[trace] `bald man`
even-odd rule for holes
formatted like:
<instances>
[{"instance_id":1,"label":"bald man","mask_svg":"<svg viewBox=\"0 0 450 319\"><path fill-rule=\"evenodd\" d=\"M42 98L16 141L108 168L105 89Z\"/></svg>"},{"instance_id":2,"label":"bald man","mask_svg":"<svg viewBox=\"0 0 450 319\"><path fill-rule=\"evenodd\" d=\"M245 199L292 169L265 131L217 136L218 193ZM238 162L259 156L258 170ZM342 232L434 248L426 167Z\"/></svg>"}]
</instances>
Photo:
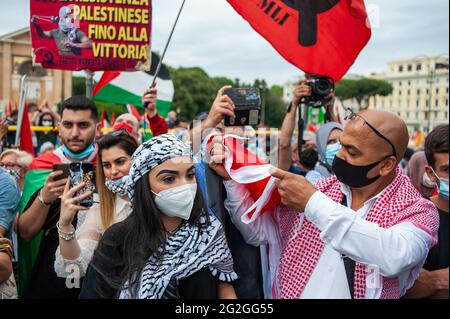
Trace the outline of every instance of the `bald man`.
<instances>
[{"instance_id":1,"label":"bald man","mask_svg":"<svg viewBox=\"0 0 450 319\"><path fill-rule=\"evenodd\" d=\"M264 244L271 246L270 260L273 283L273 298L301 299L397 299L403 296L416 280L430 248L437 244L438 214L432 203L422 198L398 166L405 152L409 138L405 123L396 114L376 111L364 111L357 114L349 110L346 116L348 122L340 139L342 147L333 164L334 177L321 180L314 186L302 177L273 168L271 173L275 180L283 204L275 208L273 212L264 214L251 224L245 226L240 218L254 202L245 188L230 179L222 169L212 165L223 178L228 197L225 206L232 216L233 221L247 240L255 245ZM215 147L213 153L216 162L220 156L226 157Z\"/></svg>"}]
</instances>

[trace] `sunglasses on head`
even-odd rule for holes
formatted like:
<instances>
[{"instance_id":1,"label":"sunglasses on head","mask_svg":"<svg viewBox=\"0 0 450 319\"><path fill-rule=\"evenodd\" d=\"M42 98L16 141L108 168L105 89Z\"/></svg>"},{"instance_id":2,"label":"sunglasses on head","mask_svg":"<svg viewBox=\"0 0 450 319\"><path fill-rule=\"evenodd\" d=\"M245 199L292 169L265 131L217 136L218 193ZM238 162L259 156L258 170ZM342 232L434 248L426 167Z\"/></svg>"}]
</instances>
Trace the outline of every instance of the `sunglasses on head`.
<instances>
[{"instance_id":1,"label":"sunglasses on head","mask_svg":"<svg viewBox=\"0 0 450 319\"><path fill-rule=\"evenodd\" d=\"M120 130L116 130L104 135L98 139L98 142L100 142L107 136L119 137L122 136L130 136L129 132L125 129L118 129Z\"/></svg>"},{"instance_id":2,"label":"sunglasses on head","mask_svg":"<svg viewBox=\"0 0 450 319\"><path fill-rule=\"evenodd\" d=\"M363 117L362 116L355 113L352 109L348 108L347 107L344 119L347 121L353 121L357 119L359 119L363 121L364 125L366 125L377 135L384 140L392 147L393 151L393 155L396 159L397 157L397 153L394 144L386 137L373 126Z\"/></svg>"}]
</instances>

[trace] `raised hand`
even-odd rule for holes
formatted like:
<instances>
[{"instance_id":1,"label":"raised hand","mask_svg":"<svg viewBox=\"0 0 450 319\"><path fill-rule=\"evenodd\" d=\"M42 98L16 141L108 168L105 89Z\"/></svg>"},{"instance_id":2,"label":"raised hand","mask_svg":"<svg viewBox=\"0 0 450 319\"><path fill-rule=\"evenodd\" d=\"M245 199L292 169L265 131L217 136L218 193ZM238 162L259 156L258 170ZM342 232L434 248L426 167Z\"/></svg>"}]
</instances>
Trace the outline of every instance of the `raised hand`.
<instances>
[{"instance_id":1,"label":"raised hand","mask_svg":"<svg viewBox=\"0 0 450 319\"><path fill-rule=\"evenodd\" d=\"M233 88L230 86L224 86L219 90L215 100L212 106L208 116L205 120L204 123L205 128L214 128L223 121L226 116L234 119L235 117L234 110L235 106L232 100L226 95L223 94L226 89Z\"/></svg>"},{"instance_id":2,"label":"raised hand","mask_svg":"<svg viewBox=\"0 0 450 319\"><path fill-rule=\"evenodd\" d=\"M156 107L157 95L157 91L156 82L155 85L150 89L145 92L142 98L142 102L146 109L150 118L157 114Z\"/></svg>"},{"instance_id":3,"label":"raised hand","mask_svg":"<svg viewBox=\"0 0 450 319\"><path fill-rule=\"evenodd\" d=\"M230 180L231 178L224 166L225 161L228 155L229 157L229 152L223 143L223 136L215 136L211 142L207 145L206 153L210 155L209 159L208 157L210 167L221 177L225 180Z\"/></svg>"},{"instance_id":4,"label":"raised hand","mask_svg":"<svg viewBox=\"0 0 450 319\"><path fill-rule=\"evenodd\" d=\"M89 210L89 208L79 205L82 201L92 195L91 190L79 196L74 197L76 193L80 191L85 185L85 183L81 183L74 187L70 189L70 182L67 180L61 200L61 206L60 213L59 226L66 227L71 225L76 214L80 211L85 211Z\"/></svg>"}]
</instances>

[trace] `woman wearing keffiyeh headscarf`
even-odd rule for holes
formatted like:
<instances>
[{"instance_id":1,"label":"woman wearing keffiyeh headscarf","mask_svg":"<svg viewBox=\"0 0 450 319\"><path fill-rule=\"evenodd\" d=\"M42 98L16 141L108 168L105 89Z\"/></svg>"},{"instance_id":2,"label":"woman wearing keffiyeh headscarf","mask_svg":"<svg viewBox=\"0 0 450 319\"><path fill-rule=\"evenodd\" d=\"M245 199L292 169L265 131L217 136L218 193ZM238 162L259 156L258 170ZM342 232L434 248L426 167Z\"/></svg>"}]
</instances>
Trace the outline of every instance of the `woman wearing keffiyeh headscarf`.
<instances>
[{"instance_id":1,"label":"woman wearing keffiyeh headscarf","mask_svg":"<svg viewBox=\"0 0 450 319\"><path fill-rule=\"evenodd\" d=\"M236 298L234 289L231 283L238 278L233 269L233 260L220 222L213 216L207 214L201 195L198 190L190 145L183 143L174 135L167 134L156 137L145 143L136 151L132 158L132 165L128 182L128 193L134 210L126 220L111 227L105 234L101 241L88 270L80 298L160 299Z\"/></svg>"}]
</instances>

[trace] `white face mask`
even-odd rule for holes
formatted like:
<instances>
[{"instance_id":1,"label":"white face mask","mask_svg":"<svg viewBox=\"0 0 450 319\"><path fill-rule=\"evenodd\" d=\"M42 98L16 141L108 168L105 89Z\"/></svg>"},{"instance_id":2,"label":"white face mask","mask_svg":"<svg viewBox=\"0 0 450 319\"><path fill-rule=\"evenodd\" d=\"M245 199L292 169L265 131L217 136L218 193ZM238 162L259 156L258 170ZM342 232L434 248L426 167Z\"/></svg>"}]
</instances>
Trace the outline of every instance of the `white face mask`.
<instances>
[{"instance_id":1,"label":"white face mask","mask_svg":"<svg viewBox=\"0 0 450 319\"><path fill-rule=\"evenodd\" d=\"M176 187L163 191L158 194L154 193L156 206L161 210L161 212L170 217L176 217L180 218L184 220L189 220L191 214L195 199L197 191L197 184L187 184L182 186Z\"/></svg>"},{"instance_id":2,"label":"white face mask","mask_svg":"<svg viewBox=\"0 0 450 319\"><path fill-rule=\"evenodd\" d=\"M43 121L42 124L42 126L47 127L51 127L53 126L53 122L51 121Z\"/></svg>"},{"instance_id":3,"label":"white face mask","mask_svg":"<svg viewBox=\"0 0 450 319\"><path fill-rule=\"evenodd\" d=\"M431 180L426 172L424 172L423 177L422 184L428 188L434 188L436 187L436 183L435 183Z\"/></svg>"}]
</instances>

